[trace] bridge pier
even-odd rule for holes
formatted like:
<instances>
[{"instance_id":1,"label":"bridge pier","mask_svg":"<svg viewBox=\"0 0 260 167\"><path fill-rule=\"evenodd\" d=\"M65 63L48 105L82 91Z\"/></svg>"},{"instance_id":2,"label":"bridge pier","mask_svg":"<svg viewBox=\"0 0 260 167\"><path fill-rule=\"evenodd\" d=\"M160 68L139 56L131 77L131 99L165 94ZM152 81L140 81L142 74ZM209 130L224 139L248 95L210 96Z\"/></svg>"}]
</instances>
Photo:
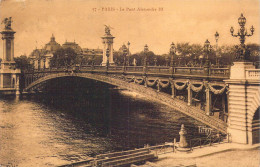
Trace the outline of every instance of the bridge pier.
<instances>
[{"instance_id":1,"label":"bridge pier","mask_svg":"<svg viewBox=\"0 0 260 167\"><path fill-rule=\"evenodd\" d=\"M228 104L229 108L228 127L228 133L230 133L232 142L244 144L250 144L259 143L259 136L258 134L260 129L259 126L259 121L260 91L259 84L260 70L255 69L252 62L234 62L234 64L231 68L231 74L230 79L225 81L229 86L229 91ZM257 136L254 135L256 131Z\"/></svg>"}]
</instances>

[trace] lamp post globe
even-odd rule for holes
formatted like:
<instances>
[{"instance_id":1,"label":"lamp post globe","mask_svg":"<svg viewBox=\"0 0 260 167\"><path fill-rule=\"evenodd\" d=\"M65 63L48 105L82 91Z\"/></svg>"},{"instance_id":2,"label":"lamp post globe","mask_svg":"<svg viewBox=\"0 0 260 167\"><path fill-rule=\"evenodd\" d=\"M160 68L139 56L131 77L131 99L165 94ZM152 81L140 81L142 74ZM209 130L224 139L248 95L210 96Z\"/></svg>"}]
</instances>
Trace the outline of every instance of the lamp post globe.
<instances>
[{"instance_id":1,"label":"lamp post globe","mask_svg":"<svg viewBox=\"0 0 260 167\"><path fill-rule=\"evenodd\" d=\"M246 19L241 12L241 16L238 18L238 22L241 27L244 27L246 23Z\"/></svg>"}]
</instances>

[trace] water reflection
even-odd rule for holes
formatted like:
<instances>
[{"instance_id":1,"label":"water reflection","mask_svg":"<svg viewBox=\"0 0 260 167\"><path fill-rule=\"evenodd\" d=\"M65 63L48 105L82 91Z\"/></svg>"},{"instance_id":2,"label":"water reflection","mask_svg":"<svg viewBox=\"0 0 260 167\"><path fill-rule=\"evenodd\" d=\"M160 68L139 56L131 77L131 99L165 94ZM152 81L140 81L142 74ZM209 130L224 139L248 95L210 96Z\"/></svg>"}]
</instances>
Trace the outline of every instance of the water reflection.
<instances>
[{"instance_id":1,"label":"water reflection","mask_svg":"<svg viewBox=\"0 0 260 167\"><path fill-rule=\"evenodd\" d=\"M111 87L106 87L106 89L96 94L83 92L75 94L67 93L44 94L36 96L23 97L18 101L12 98L0 99L0 133L1 137L0 144L0 163L5 164L11 163L21 166L51 166L76 161L83 160L100 153L130 149L138 147L143 147L145 143L152 145L172 141L174 137L178 138L178 133L182 122L186 125L189 137L197 136L197 127L200 123L178 112L173 111L172 109L164 105L159 104L139 95L126 91L112 89Z\"/></svg>"}]
</instances>

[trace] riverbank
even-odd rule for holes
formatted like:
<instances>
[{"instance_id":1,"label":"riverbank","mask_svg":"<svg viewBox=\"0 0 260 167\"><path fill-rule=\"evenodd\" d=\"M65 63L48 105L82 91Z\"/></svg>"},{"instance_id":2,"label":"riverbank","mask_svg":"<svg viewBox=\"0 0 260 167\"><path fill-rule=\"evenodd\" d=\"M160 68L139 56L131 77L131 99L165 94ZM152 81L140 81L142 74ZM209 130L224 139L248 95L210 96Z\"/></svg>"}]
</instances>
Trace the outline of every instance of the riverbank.
<instances>
[{"instance_id":1,"label":"riverbank","mask_svg":"<svg viewBox=\"0 0 260 167\"><path fill-rule=\"evenodd\" d=\"M207 146L200 148L195 149L191 152L185 153L178 152L174 153L173 152L159 155L158 157L158 161L151 163L146 164L146 167L177 167L182 166L182 167L186 166L207 167L219 167L223 166L228 167L259 167L260 163L260 144L251 145L243 145L231 143L224 143L222 144L216 144L212 146Z\"/></svg>"}]
</instances>

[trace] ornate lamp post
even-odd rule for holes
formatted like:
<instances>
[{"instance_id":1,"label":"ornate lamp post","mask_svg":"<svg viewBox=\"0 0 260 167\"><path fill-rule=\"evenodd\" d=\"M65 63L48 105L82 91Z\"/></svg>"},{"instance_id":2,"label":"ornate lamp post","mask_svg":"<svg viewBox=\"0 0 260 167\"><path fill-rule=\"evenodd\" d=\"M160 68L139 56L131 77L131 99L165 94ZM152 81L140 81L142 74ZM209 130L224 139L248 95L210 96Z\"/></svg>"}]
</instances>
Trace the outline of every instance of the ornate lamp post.
<instances>
[{"instance_id":1,"label":"ornate lamp post","mask_svg":"<svg viewBox=\"0 0 260 167\"><path fill-rule=\"evenodd\" d=\"M173 67L174 65L174 56L176 52L176 48L174 43L172 42L170 50L171 59L170 62L170 66Z\"/></svg>"},{"instance_id":2,"label":"ornate lamp post","mask_svg":"<svg viewBox=\"0 0 260 167\"><path fill-rule=\"evenodd\" d=\"M143 66L145 66L146 68L147 64L147 54L149 50L147 43L144 47L144 59Z\"/></svg>"},{"instance_id":3,"label":"ornate lamp post","mask_svg":"<svg viewBox=\"0 0 260 167\"><path fill-rule=\"evenodd\" d=\"M209 53L210 53L212 49L212 45L211 47L209 40L208 42L208 39L207 39L204 44L204 50L206 53L206 60L204 65L204 69L206 74L209 75L209 69L210 65L209 60Z\"/></svg>"},{"instance_id":4,"label":"ornate lamp post","mask_svg":"<svg viewBox=\"0 0 260 167\"><path fill-rule=\"evenodd\" d=\"M248 60L249 56L246 51L246 47L244 43L245 43L245 39L246 35L248 37L253 35L254 31L254 27L252 25L250 29L251 33L252 34L248 34L246 28L245 30L246 19L243 15L242 13L241 15L238 19L238 22L240 26L240 28L237 33L238 34L234 34L234 29L232 26L230 29L231 35L234 37L239 37L240 43L240 47L238 48L238 52L237 52L238 54L236 56L235 61L243 61L241 62Z\"/></svg>"},{"instance_id":5,"label":"ornate lamp post","mask_svg":"<svg viewBox=\"0 0 260 167\"><path fill-rule=\"evenodd\" d=\"M124 65L123 66L125 67L123 67L125 71L126 64L127 66L126 60L127 58L126 57L128 53L128 49L125 47L123 47L123 51L124 61ZM123 46L125 46L124 44Z\"/></svg>"},{"instance_id":6,"label":"ornate lamp post","mask_svg":"<svg viewBox=\"0 0 260 167\"><path fill-rule=\"evenodd\" d=\"M172 42L170 49L171 60L170 61L170 71L173 72L174 60L174 56L176 53L176 48L174 43Z\"/></svg>"},{"instance_id":7,"label":"ornate lamp post","mask_svg":"<svg viewBox=\"0 0 260 167\"><path fill-rule=\"evenodd\" d=\"M127 60L127 64L129 67L130 63L129 57L130 55L130 51L129 50L130 46L130 42L128 40L127 46L128 44L127 53L127 57L128 55Z\"/></svg>"},{"instance_id":8,"label":"ornate lamp post","mask_svg":"<svg viewBox=\"0 0 260 167\"><path fill-rule=\"evenodd\" d=\"M144 47L144 56L143 69L144 74L145 73L147 68L147 54L149 50L147 43Z\"/></svg>"},{"instance_id":9,"label":"ornate lamp post","mask_svg":"<svg viewBox=\"0 0 260 167\"><path fill-rule=\"evenodd\" d=\"M216 64L218 68L219 66L219 60L218 49L218 45L219 33L217 32L215 33L216 47Z\"/></svg>"},{"instance_id":10,"label":"ornate lamp post","mask_svg":"<svg viewBox=\"0 0 260 167\"><path fill-rule=\"evenodd\" d=\"M212 45L211 47L209 40L208 42L208 39L207 39L204 44L204 50L206 54L206 61L205 65L209 65L209 53L210 53L212 49Z\"/></svg>"}]
</instances>

